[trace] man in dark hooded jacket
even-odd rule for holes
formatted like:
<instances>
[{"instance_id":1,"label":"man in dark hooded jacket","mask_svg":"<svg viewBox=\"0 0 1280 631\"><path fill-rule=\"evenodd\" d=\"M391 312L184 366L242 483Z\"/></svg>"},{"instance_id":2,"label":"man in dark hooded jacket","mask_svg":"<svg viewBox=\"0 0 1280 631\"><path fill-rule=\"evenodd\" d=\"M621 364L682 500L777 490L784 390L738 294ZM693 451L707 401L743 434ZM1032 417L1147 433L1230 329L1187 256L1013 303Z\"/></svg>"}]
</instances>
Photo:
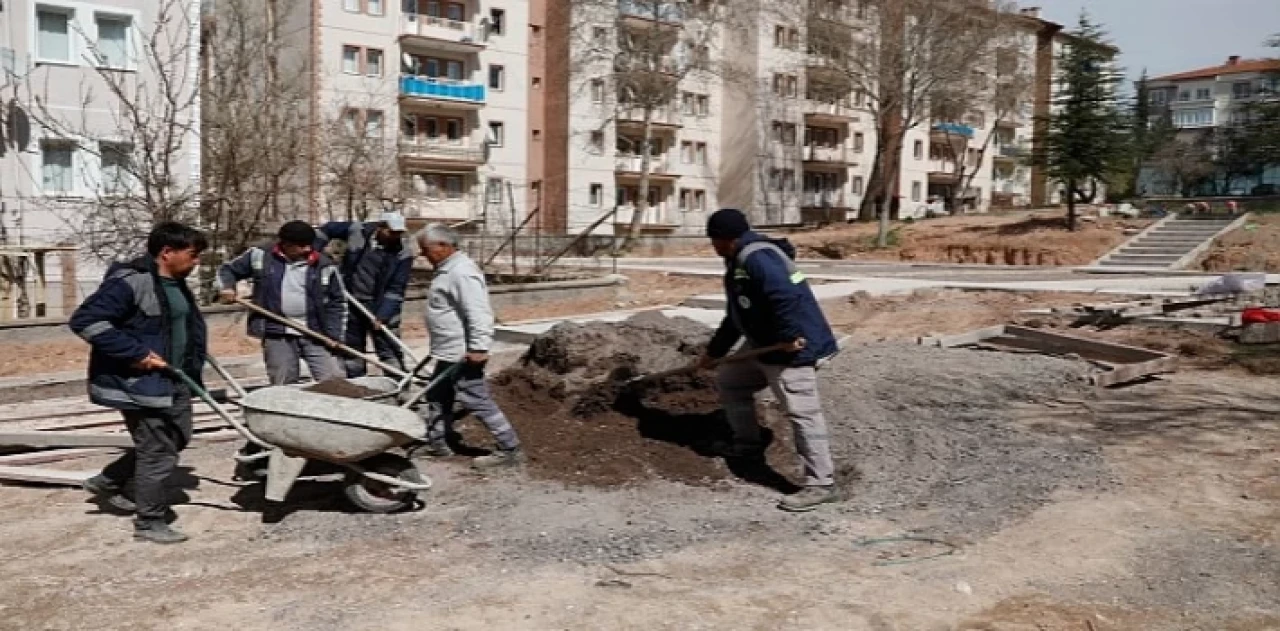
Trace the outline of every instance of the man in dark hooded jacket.
<instances>
[{"instance_id":1,"label":"man in dark hooded jacket","mask_svg":"<svg viewBox=\"0 0 1280 631\"><path fill-rule=\"evenodd\" d=\"M784 240L772 240L752 231L746 217L737 209L723 209L710 216L706 232L716 251L726 262L724 281L728 311L700 362L705 367L726 356L741 339L745 350L781 345L786 347L748 360L721 364L716 375L720 398L733 432L734 443L726 449L726 457L761 459L765 447L756 415L755 394L768 386L785 408L792 425L805 474L805 489L781 499L779 509L795 512L807 511L837 499L828 432L817 387L817 365L838 353L836 340L805 277L793 264L794 248Z\"/></svg>"}]
</instances>

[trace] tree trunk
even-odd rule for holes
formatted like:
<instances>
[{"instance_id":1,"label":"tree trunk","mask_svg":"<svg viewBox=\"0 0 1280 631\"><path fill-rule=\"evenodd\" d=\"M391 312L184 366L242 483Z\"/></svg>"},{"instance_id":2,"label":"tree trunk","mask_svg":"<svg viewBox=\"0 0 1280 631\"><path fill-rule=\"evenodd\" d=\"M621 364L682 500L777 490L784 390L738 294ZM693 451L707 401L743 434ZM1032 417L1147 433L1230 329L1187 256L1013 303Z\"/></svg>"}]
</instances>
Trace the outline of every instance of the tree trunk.
<instances>
[{"instance_id":1,"label":"tree trunk","mask_svg":"<svg viewBox=\"0 0 1280 631\"><path fill-rule=\"evenodd\" d=\"M619 248L627 252L639 237L644 223L645 214L649 207L648 197L651 178L650 172L652 164L651 148L652 142L652 124L653 108L645 105L643 113L643 137L641 145L640 180L635 209L624 242Z\"/></svg>"},{"instance_id":2,"label":"tree trunk","mask_svg":"<svg viewBox=\"0 0 1280 631\"><path fill-rule=\"evenodd\" d=\"M1075 232L1077 229L1077 221L1076 198L1077 187L1074 180L1069 180L1067 183L1068 227L1068 231Z\"/></svg>"},{"instance_id":3,"label":"tree trunk","mask_svg":"<svg viewBox=\"0 0 1280 631\"><path fill-rule=\"evenodd\" d=\"M881 175L881 188L885 195L885 207L880 210L877 238L877 247L882 248L887 247L890 221L894 200L898 195L898 175L896 171L900 169L900 164L895 168L894 156L901 156L904 135L904 131L900 128L890 131L888 135L888 141L885 146L884 164Z\"/></svg>"}]
</instances>

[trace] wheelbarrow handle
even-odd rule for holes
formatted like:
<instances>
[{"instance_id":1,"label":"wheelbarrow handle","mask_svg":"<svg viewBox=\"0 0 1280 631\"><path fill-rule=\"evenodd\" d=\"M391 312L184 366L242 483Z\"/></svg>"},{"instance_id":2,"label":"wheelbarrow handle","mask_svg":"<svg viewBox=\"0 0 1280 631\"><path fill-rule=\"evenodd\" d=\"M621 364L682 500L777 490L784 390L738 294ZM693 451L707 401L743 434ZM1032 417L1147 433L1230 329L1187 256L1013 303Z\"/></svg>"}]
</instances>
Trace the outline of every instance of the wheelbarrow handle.
<instances>
[{"instance_id":1,"label":"wheelbarrow handle","mask_svg":"<svg viewBox=\"0 0 1280 631\"><path fill-rule=\"evenodd\" d=\"M375 315L349 292L343 288L344 296L348 302L384 335L388 338L403 351L411 363L417 363L417 359L412 351L402 339L385 326L378 326L378 321Z\"/></svg>"},{"instance_id":2,"label":"wheelbarrow handle","mask_svg":"<svg viewBox=\"0 0 1280 631\"><path fill-rule=\"evenodd\" d=\"M182 383L214 410L220 417L235 429L249 441L269 451L277 448L259 438L229 412L214 400L208 392L183 371L167 366L162 371L170 377Z\"/></svg>"}]
</instances>

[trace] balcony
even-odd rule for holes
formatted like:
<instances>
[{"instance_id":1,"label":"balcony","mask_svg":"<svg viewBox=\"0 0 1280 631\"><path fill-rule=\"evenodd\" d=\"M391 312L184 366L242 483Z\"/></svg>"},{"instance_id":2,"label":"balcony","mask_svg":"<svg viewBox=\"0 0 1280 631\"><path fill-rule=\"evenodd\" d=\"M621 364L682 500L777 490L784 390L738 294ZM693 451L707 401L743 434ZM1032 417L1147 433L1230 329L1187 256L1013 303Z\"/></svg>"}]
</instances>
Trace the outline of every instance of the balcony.
<instances>
[{"instance_id":1,"label":"balcony","mask_svg":"<svg viewBox=\"0 0 1280 631\"><path fill-rule=\"evenodd\" d=\"M679 229L681 225L672 210L672 205L665 200L655 205L650 205L644 212L640 229L645 232L669 232ZM636 211L636 207L632 204L626 204L618 207L613 219L616 234L624 234L628 230Z\"/></svg>"},{"instance_id":2,"label":"balcony","mask_svg":"<svg viewBox=\"0 0 1280 631\"><path fill-rule=\"evenodd\" d=\"M638 181L641 177L642 165L642 156L631 154L617 154L615 158L615 171L618 179ZM650 179L654 181L662 181L669 182L680 178L679 174L672 173L670 169L671 165L667 157L665 155L652 157L649 163Z\"/></svg>"},{"instance_id":3,"label":"balcony","mask_svg":"<svg viewBox=\"0 0 1280 631\"><path fill-rule=\"evenodd\" d=\"M620 73L632 73L637 74L646 73L676 76L680 73L680 65L673 56L649 57L643 54L630 55L624 54L617 56L614 60L614 71Z\"/></svg>"},{"instance_id":4,"label":"balcony","mask_svg":"<svg viewBox=\"0 0 1280 631\"><path fill-rule=\"evenodd\" d=\"M430 196L418 193L406 195L403 206L406 218L433 221L457 222L469 220L480 215L479 209L481 200L478 195L464 194L451 198L434 198Z\"/></svg>"},{"instance_id":5,"label":"balcony","mask_svg":"<svg viewBox=\"0 0 1280 631\"><path fill-rule=\"evenodd\" d=\"M975 137L975 129L967 124L951 122L939 122L933 124L930 131L931 137L931 141L944 144L955 141L959 139L965 143Z\"/></svg>"},{"instance_id":6,"label":"balcony","mask_svg":"<svg viewBox=\"0 0 1280 631\"><path fill-rule=\"evenodd\" d=\"M437 77L428 77L407 75L400 78L400 89L401 99L435 104L459 106L468 109L478 109L486 103L486 86L482 83L454 80Z\"/></svg>"},{"instance_id":7,"label":"balcony","mask_svg":"<svg viewBox=\"0 0 1280 631\"><path fill-rule=\"evenodd\" d=\"M429 166L477 168L487 162L487 151L482 142L450 142L423 138L401 137L399 144L399 155L403 161Z\"/></svg>"},{"instance_id":8,"label":"balcony","mask_svg":"<svg viewBox=\"0 0 1280 631\"><path fill-rule=\"evenodd\" d=\"M844 104L819 101L810 99L805 102L804 112L806 123L838 125L845 125L859 121L855 110L851 107Z\"/></svg>"},{"instance_id":9,"label":"balcony","mask_svg":"<svg viewBox=\"0 0 1280 631\"><path fill-rule=\"evenodd\" d=\"M633 26L646 27L657 26L678 28L683 20L683 11L681 6L673 0L618 0L618 10L625 22Z\"/></svg>"},{"instance_id":10,"label":"balcony","mask_svg":"<svg viewBox=\"0 0 1280 631\"><path fill-rule=\"evenodd\" d=\"M487 35L474 24L452 20L446 18L417 14L404 14L401 19L400 30L401 39L403 43L431 48L437 50L464 53L472 53L482 51L486 46Z\"/></svg>"},{"instance_id":11,"label":"balcony","mask_svg":"<svg viewBox=\"0 0 1280 631\"><path fill-rule=\"evenodd\" d=\"M680 111L674 108L662 108L652 110L650 114L650 122L655 131L668 130L673 131L683 126L683 117ZM620 128L629 128L643 132L645 109L637 107L619 109L617 116L617 123Z\"/></svg>"},{"instance_id":12,"label":"balcony","mask_svg":"<svg viewBox=\"0 0 1280 631\"><path fill-rule=\"evenodd\" d=\"M999 130L1016 130L1025 126L1018 118L1005 118L995 122L995 128Z\"/></svg>"},{"instance_id":13,"label":"balcony","mask_svg":"<svg viewBox=\"0 0 1280 631\"><path fill-rule=\"evenodd\" d=\"M842 209L851 208L851 204L847 203L849 201L842 191L836 190L830 191L807 191L803 193L801 200L801 208L835 208Z\"/></svg>"},{"instance_id":14,"label":"balcony","mask_svg":"<svg viewBox=\"0 0 1280 631\"><path fill-rule=\"evenodd\" d=\"M848 168L856 165L855 155L847 146L832 146L810 145L803 148L803 160L806 166L822 166L836 168Z\"/></svg>"}]
</instances>

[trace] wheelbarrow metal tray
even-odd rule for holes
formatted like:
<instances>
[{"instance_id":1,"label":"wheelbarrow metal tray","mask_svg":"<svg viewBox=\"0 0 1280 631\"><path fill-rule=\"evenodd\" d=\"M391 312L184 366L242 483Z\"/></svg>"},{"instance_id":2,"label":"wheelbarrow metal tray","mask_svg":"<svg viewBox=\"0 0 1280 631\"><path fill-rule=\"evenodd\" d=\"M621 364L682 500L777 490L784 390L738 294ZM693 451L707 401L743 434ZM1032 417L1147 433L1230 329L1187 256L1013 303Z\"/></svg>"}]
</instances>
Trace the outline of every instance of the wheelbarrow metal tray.
<instances>
[{"instance_id":1,"label":"wheelbarrow metal tray","mask_svg":"<svg viewBox=\"0 0 1280 631\"><path fill-rule=\"evenodd\" d=\"M392 405L301 390L293 387L279 386L254 391L243 399L242 404L246 426L257 436L289 453L337 463L355 462L425 437L425 425L415 412Z\"/></svg>"}]
</instances>

